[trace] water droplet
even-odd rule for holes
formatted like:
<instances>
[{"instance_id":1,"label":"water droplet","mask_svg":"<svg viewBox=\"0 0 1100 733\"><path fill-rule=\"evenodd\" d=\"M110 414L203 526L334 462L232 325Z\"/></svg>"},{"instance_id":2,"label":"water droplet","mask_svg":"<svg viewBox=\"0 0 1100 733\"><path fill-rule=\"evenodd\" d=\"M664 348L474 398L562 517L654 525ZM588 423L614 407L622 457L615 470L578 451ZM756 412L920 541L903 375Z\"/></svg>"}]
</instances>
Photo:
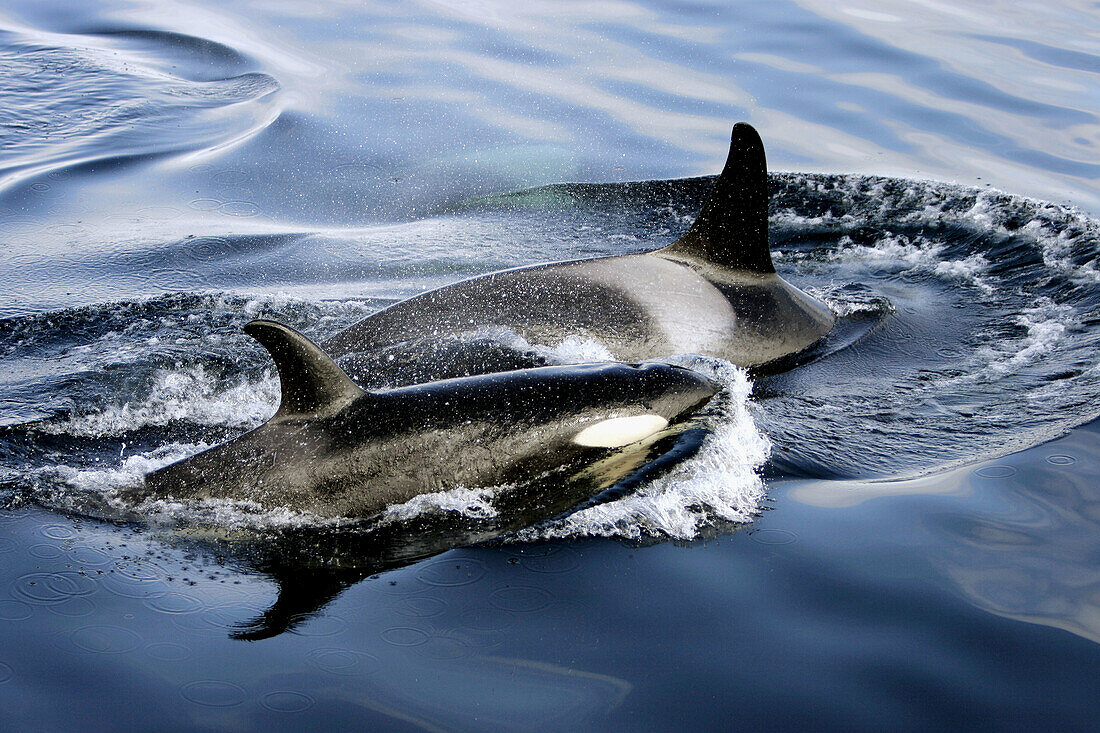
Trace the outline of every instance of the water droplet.
<instances>
[{"instance_id":1,"label":"water droplet","mask_svg":"<svg viewBox=\"0 0 1100 733\"><path fill-rule=\"evenodd\" d=\"M777 529L762 529L751 532L749 535L752 540L761 544L770 545L783 545L790 544L796 541L797 537L794 533L787 530Z\"/></svg>"},{"instance_id":2,"label":"water droplet","mask_svg":"<svg viewBox=\"0 0 1100 733\"><path fill-rule=\"evenodd\" d=\"M408 627L392 627L381 632L380 636L385 642L395 646L405 647L416 646L426 643L429 639L429 634L419 629Z\"/></svg>"},{"instance_id":3,"label":"water droplet","mask_svg":"<svg viewBox=\"0 0 1100 733\"><path fill-rule=\"evenodd\" d=\"M516 586L495 591L488 598L489 603L495 607L503 610L521 613L537 611L549 605L553 598L552 594L545 590L540 588L525 586Z\"/></svg>"},{"instance_id":4,"label":"water droplet","mask_svg":"<svg viewBox=\"0 0 1100 733\"><path fill-rule=\"evenodd\" d=\"M257 216L260 212L260 208L256 203L248 201L228 201L218 207L218 211L226 215L238 217L252 217Z\"/></svg>"},{"instance_id":5,"label":"water droplet","mask_svg":"<svg viewBox=\"0 0 1100 733\"><path fill-rule=\"evenodd\" d=\"M437 598L425 596L405 598L402 602L395 610L403 615L424 618L428 618L440 615L446 611L447 605L445 601Z\"/></svg>"},{"instance_id":6,"label":"water droplet","mask_svg":"<svg viewBox=\"0 0 1100 733\"><path fill-rule=\"evenodd\" d=\"M118 559L115 569L115 574L137 582L153 582L165 579L167 575L163 569L151 561L136 558L132 559Z\"/></svg>"},{"instance_id":7,"label":"water droplet","mask_svg":"<svg viewBox=\"0 0 1100 733\"><path fill-rule=\"evenodd\" d=\"M192 596L177 592L168 592L163 595L146 601L145 605L152 610L169 614L185 614L198 612L204 608L205 604L200 600Z\"/></svg>"},{"instance_id":8,"label":"water droplet","mask_svg":"<svg viewBox=\"0 0 1100 733\"><path fill-rule=\"evenodd\" d=\"M158 642L146 646L145 650L148 655L156 659L163 661L181 661L190 657L192 653L190 649L183 645L170 642Z\"/></svg>"},{"instance_id":9,"label":"water droplet","mask_svg":"<svg viewBox=\"0 0 1100 733\"><path fill-rule=\"evenodd\" d=\"M245 171L237 169L227 169L216 173L213 177L214 181L221 186L231 187L245 185L249 180L249 176Z\"/></svg>"},{"instance_id":10,"label":"water droplet","mask_svg":"<svg viewBox=\"0 0 1100 733\"><path fill-rule=\"evenodd\" d=\"M42 559L54 559L61 556L63 553L56 545L40 543L33 545L28 548L28 553L33 556Z\"/></svg>"},{"instance_id":11,"label":"water droplet","mask_svg":"<svg viewBox=\"0 0 1100 733\"><path fill-rule=\"evenodd\" d=\"M106 565L110 563L111 559L107 554L97 549L83 546L76 546L70 552L70 556L77 562L84 566L89 566L93 567Z\"/></svg>"},{"instance_id":12,"label":"water droplet","mask_svg":"<svg viewBox=\"0 0 1100 733\"><path fill-rule=\"evenodd\" d=\"M520 559L523 567L534 572L543 573L562 573L569 572L578 568L580 564L579 554L571 549L563 547L551 547L552 552L536 556L525 556Z\"/></svg>"},{"instance_id":13,"label":"water droplet","mask_svg":"<svg viewBox=\"0 0 1100 733\"><path fill-rule=\"evenodd\" d=\"M27 574L17 579L14 585L14 593L33 603L51 604L60 602L74 596L88 595L96 590L95 584L88 578L75 572L61 572L57 573L33 573Z\"/></svg>"},{"instance_id":14,"label":"water droplet","mask_svg":"<svg viewBox=\"0 0 1100 733\"><path fill-rule=\"evenodd\" d=\"M515 618L513 614L498 608L483 608L470 609L461 614L460 619L462 626L467 629L480 632L500 632L514 624Z\"/></svg>"},{"instance_id":15,"label":"water droplet","mask_svg":"<svg viewBox=\"0 0 1100 733\"><path fill-rule=\"evenodd\" d=\"M167 220L176 218L180 216L182 212L177 208L169 206L152 206L139 209L136 213L145 218L160 220Z\"/></svg>"},{"instance_id":16,"label":"water droplet","mask_svg":"<svg viewBox=\"0 0 1100 733\"><path fill-rule=\"evenodd\" d=\"M94 625L77 629L70 634L70 638L74 645L82 650L94 653L111 654L120 654L128 652L138 647L141 641L137 634L119 627L104 625Z\"/></svg>"},{"instance_id":17,"label":"water droplet","mask_svg":"<svg viewBox=\"0 0 1100 733\"><path fill-rule=\"evenodd\" d=\"M270 710L281 713L297 713L310 709L315 703L315 699L306 694L293 691L275 691L264 695L261 699L261 705Z\"/></svg>"},{"instance_id":18,"label":"water droplet","mask_svg":"<svg viewBox=\"0 0 1100 733\"><path fill-rule=\"evenodd\" d=\"M306 656L309 662L319 669L333 674L358 676L372 674L381 669L381 662L375 656L362 652L332 647L324 647L311 650Z\"/></svg>"},{"instance_id":19,"label":"water droplet","mask_svg":"<svg viewBox=\"0 0 1100 733\"><path fill-rule=\"evenodd\" d=\"M36 529L38 533L48 538L58 540L68 540L76 537L76 532L70 527L65 525L55 524L53 525L45 525Z\"/></svg>"},{"instance_id":20,"label":"water droplet","mask_svg":"<svg viewBox=\"0 0 1100 733\"><path fill-rule=\"evenodd\" d=\"M310 637L319 637L336 635L346 630L347 626L347 622L342 618L338 616L330 614L326 614L312 618L293 630L296 635Z\"/></svg>"},{"instance_id":21,"label":"water droplet","mask_svg":"<svg viewBox=\"0 0 1100 733\"><path fill-rule=\"evenodd\" d=\"M224 633L228 629L236 627L240 620L240 613L233 609L227 608L205 607L200 612L172 615L172 624L178 628L194 632Z\"/></svg>"},{"instance_id":22,"label":"water droplet","mask_svg":"<svg viewBox=\"0 0 1100 733\"><path fill-rule=\"evenodd\" d=\"M156 598L164 595L168 592L161 584L146 580L142 581L116 573L111 573L100 578L100 586L109 592L120 597L134 599L147 599Z\"/></svg>"},{"instance_id":23,"label":"water droplet","mask_svg":"<svg viewBox=\"0 0 1100 733\"><path fill-rule=\"evenodd\" d=\"M47 606L48 610L52 613L61 616L74 618L92 615L96 609L96 604L87 598L83 597L73 597L61 602Z\"/></svg>"},{"instance_id":24,"label":"water droplet","mask_svg":"<svg viewBox=\"0 0 1100 733\"><path fill-rule=\"evenodd\" d=\"M462 640L444 636L432 636L426 643L418 647L417 653L422 656L434 659L443 660L459 659L470 655L472 648Z\"/></svg>"},{"instance_id":25,"label":"water droplet","mask_svg":"<svg viewBox=\"0 0 1100 733\"><path fill-rule=\"evenodd\" d=\"M199 262L206 262L217 259L231 253L234 249L229 240L221 237L201 237L187 240L187 255L192 259Z\"/></svg>"},{"instance_id":26,"label":"water droplet","mask_svg":"<svg viewBox=\"0 0 1100 733\"><path fill-rule=\"evenodd\" d=\"M5 600L0 600L0 620L5 621L17 621L24 620L31 617L33 613L33 607L28 604L21 601Z\"/></svg>"},{"instance_id":27,"label":"water droplet","mask_svg":"<svg viewBox=\"0 0 1100 733\"><path fill-rule=\"evenodd\" d=\"M989 465L981 468L975 471L976 475L986 478L1006 478L1014 475L1018 472L1014 467L1006 465Z\"/></svg>"},{"instance_id":28,"label":"water droplet","mask_svg":"<svg viewBox=\"0 0 1100 733\"><path fill-rule=\"evenodd\" d=\"M476 560L465 558L456 558L439 560L425 564L418 569L417 577L420 581L433 586L449 587L466 585L474 583L481 579L486 573L485 565Z\"/></svg>"},{"instance_id":29,"label":"water droplet","mask_svg":"<svg viewBox=\"0 0 1100 733\"><path fill-rule=\"evenodd\" d=\"M181 689L181 695L187 700L199 705L211 707L230 707L242 704L247 697L247 692L241 687L231 682L216 680L198 680L184 685Z\"/></svg>"},{"instance_id":30,"label":"water droplet","mask_svg":"<svg viewBox=\"0 0 1100 733\"><path fill-rule=\"evenodd\" d=\"M188 205L190 208L201 211L211 211L216 209L224 203L221 199L211 198L199 198L190 201Z\"/></svg>"}]
</instances>

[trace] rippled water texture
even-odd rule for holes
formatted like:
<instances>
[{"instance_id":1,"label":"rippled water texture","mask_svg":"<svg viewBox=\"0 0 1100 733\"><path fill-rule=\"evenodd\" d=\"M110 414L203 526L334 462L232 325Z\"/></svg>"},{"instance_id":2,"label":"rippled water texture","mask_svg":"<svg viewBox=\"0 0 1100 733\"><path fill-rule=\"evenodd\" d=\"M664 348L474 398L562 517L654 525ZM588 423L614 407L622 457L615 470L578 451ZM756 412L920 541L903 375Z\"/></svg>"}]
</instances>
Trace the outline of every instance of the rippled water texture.
<instances>
[{"instance_id":1,"label":"rippled water texture","mask_svg":"<svg viewBox=\"0 0 1100 733\"><path fill-rule=\"evenodd\" d=\"M1099 710L1094 679L1100 666L1100 579L1097 572L1100 385L1100 51L1096 3L782 2L181 2L8 0L0 10L0 626L0 729L526 729L906 728L1089 729ZM240 329L255 317L278 318L320 341L396 300L479 273L539 262L646 251L673 241L691 222L724 156L732 123L743 118L762 133L772 172L771 235L778 271L828 302L841 322L820 359L786 374L756 379L724 364L677 357L722 382L724 395L649 469L565 514L501 536L491 529L510 487L471 487L418 498L360 526L222 501L124 503L118 494L153 469L254 428L274 412L279 386L266 355ZM567 364L615 356L605 345L578 338L542 345L496 329L468 334L446 349L491 341L518 359Z\"/></svg>"}]
</instances>

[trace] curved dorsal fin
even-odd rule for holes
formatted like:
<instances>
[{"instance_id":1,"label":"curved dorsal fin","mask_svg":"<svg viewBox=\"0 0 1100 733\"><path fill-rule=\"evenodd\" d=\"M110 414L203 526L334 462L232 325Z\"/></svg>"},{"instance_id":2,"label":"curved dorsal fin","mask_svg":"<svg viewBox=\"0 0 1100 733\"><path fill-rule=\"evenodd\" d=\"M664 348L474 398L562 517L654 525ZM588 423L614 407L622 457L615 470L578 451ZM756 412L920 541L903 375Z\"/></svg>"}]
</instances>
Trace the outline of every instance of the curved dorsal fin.
<instances>
[{"instance_id":1,"label":"curved dorsal fin","mask_svg":"<svg viewBox=\"0 0 1100 733\"><path fill-rule=\"evenodd\" d=\"M268 320L255 320L244 326L244 330L268 350L277 367L281 385L281 404L273 419L310 415L324 417L333 414L365 393L336 365L333 360L307 338L289 327Z\"/></svg>"},{"instance_id":2,"label":"curved dorsal fin","mask_svg":"<svg viewBox=\"0 0 1100 733\"><path fill-rule=\"evenodd\" d=\"M724 267L760 273L774 273L768 239L768 191L766 162L763 144L756 130L749 124L740 121L733 128L729 154L723 170L711 190L695 222L679 240L665 248L670 253L678 252Z\"/></svg>"}]
</instances>

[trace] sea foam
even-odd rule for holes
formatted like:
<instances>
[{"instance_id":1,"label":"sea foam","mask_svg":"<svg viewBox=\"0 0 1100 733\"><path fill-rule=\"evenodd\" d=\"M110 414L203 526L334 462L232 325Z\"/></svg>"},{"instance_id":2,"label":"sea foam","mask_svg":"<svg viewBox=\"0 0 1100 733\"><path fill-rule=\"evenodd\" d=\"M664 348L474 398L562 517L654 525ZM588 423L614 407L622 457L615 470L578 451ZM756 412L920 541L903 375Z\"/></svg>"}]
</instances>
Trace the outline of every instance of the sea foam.
<instances>
[{"instance_id":1,"label":"sea foam","mask_svg":"<svg viewBox=\"0 0 1100 733\"><path fill-rule=\"evenodd\" d=\"M64 434L92 438L121 436L151 426L163 426L179 421L206 426L222 426L232 428L252 428L270 417L279 398L279 384L276 377L268 375L259 381L251 381L243 377L227 384L198 364L177 370L157 369L145 397L109 406L97 411L42 425L41 431L51 434Z\"/></svg>"},{"instance_id":2,"label":"sea foam","mask_svg":"<svg viewBox=\"0 0 1100 733\"><path fill-rule=\"evenodd\" d=\"M651 537L694 539L702 529L718 520L729 522L749 522L755 516L765 495L765 488L759 471L770 454L771 443L755 426L750 410L751 383L744 371L725 362L687 357L684 365L701 371L722 384L721 409L707 418L707 427L711 430L697 454L624 497L606 503L588 507L547 525L530 528L519 532L516 537L520 541L587 536L597 536L641 539Z\"/></svg>"}]
</instances>

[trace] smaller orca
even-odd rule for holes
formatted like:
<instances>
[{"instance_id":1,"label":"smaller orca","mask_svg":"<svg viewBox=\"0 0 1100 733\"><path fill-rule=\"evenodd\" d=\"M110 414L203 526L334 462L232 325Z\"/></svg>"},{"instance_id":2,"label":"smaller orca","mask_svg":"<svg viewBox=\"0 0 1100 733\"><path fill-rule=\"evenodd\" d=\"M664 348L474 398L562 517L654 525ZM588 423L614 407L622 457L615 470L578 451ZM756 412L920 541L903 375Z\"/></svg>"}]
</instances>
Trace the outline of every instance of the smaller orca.
<instances>
[{"instance_id":1,"label":"smaller orca","mask_svg":"<svg viewBox=\"0 0 1100 733\"><path fill-rule=\"evenodd\" d=\"M277 413L262 426L236 439L148 474L144 487L129 495L134 501L149 497L183 499L219 498L256 503L267 509L282 507L330 518L367 518L418 495L460 487L477 488L527 484L554 474L566 481L599 465L614 466L616 454L667 432L719 390L709 379L689 369L663 364L604 364L542 367L437 381L391 390L367 392L358 387L317 345L287 326L258 319L244 329L267 349L277 366L283 396ZM629 461L620 461L626 471L636 467Z\"/></svg>"}]
</instances>

